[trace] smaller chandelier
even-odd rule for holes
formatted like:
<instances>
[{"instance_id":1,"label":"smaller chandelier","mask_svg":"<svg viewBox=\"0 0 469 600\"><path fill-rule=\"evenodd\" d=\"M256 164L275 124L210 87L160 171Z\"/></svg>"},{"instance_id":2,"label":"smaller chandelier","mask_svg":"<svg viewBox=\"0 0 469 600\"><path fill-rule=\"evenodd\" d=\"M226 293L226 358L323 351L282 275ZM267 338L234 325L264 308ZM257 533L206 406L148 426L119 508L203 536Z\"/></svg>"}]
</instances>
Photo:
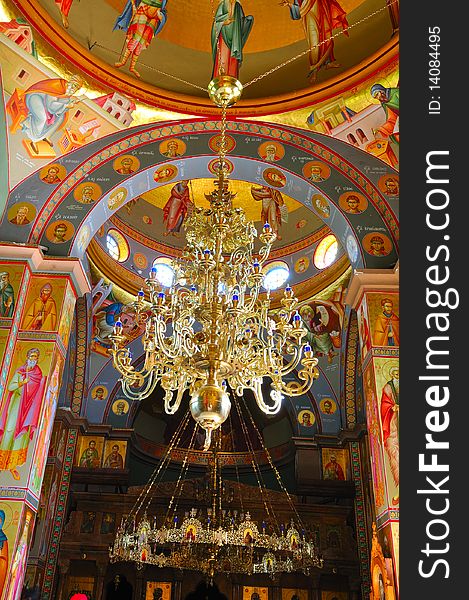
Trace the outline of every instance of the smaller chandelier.
<instances>
[{"instance_id":1,"label":"smaller chandelier","mask_svg":"<svg viewBox=\"0 0 469 600\"><path fill-rule=\"evenodd\" d=\"M300 572L309 575L312 568L323 568L323 560L303 524L295 504L284 485L265 444L261 441L263 451L282 492L284 508L289 507L289 526L279 522L263 481L249 435L262 437L245 402L244 406L251 422L252 429L250 434L239 403L235 398L234 403L240 419L240 428L250 453L253 471L264 506L261 515L263 520L259 525L244 508L242 489L238 478L237 495L235 482L224 481L219 455L222 436L218 430L209 458L206 477L195 481L194 501L200 505L189 510L179 506L188 471L188 451L183 462L174 491L159 525L156 517L149 518L148 513L153 498L158 495L156 482L163 479L164 471L171 461L172 452L182 438L182 434L190 421L188 412L180 422L162 459L137 499L127 518L122 521L109 552L111 562L126 561L135 563L140 570L145 564L201 572L211 580L217 574L267 574L273 577L281 573ZM188 450L192 449L199 425L195 424Z\"/></svg>"},{"instance_id":2,"label":"smaller chandelier","mask_svg":"<svg viewBox=\"0 0 469 600\"><path fill-rule=\"evenodd\" d=\"M146 282L148 303L144 291L140 290L131 308L136 312L136 319L145 329L142 339L144 352L143 366L138 370L132 363L132 356L120 321L115 323L111 352L115 368L120 372L123 391L129 399L141 400L150 395L159 382L165 393L164 404L167 414L174 414L178 409L185 391L189 389L191 415L206 432L205 450L210 447L212 431L218 428L227 418L231 407L229 389L240 398L245 390L251 390L260 409L267 414L276 414L280 409L283 395L298 396L307 392L319 374L311 346L302 342L306 332L297 309L298 301L289 285L285 288L280 309L272 315L270 291L262 295L263 271L277 235L266 222L259 236L253 223L247 221L243 209L233 206L234 194L230 192L227 181L225 156L226 106L223 105L218 177L213 191L205 195L210 204L209 208L196 207L184 224L187 244L180 259L173 260L174 282L168 290L157 280L157 268L153 267ZM262 383L265 378L271 381L270 399L264 399ZM233 97L223 88L218 85L223 97ZM256 250L257 236L261 245Z\"/></svg>"},{"instance_id":3,"label":"smaller chandelier","mask_svg":"<svg viewBox=\"0 0 469 600\"><path fill-rule=\"evenodd\" d=\"M251 518L249 512L239 517L226 513L219 525L213 525L211 509L207 509L207 516L202 518L195 507L179 526L179 517L175 515L172 527L151 525L146 513L140 522L128 530L124 523L119 529L110 552L110 562L125 561L135 562L138 568L142 568L145 564L152 564L162 568L170 567L201 572L212 579L216 573L240 573L247 574L262 573L270 575L292 572L301 572L308 575L312 567L323 568L323 560L317 553L314 543L306 539L304 531L300 534L293 520L287 528L281 525L279 533L267 533L265 522L259 527Z\"/></svg>"}]
</instances>

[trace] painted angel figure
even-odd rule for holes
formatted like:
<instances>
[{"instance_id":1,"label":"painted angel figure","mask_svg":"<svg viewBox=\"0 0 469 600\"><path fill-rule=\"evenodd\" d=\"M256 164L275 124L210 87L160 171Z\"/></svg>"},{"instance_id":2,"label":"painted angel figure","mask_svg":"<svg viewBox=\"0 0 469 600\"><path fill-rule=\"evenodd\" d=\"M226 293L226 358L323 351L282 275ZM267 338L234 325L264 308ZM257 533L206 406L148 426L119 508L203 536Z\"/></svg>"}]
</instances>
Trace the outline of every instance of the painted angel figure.
<instances>
[{"instance_id":1,"label":"painted angel figure","mask_svg":"<svg viewBox=\"0 0 469 600\"><path fill-rule=\"evenodd\" d=\"M348 36L348 25L346 13L337 0L281 0L280 4L290 8L290 15L293 20L302 20L305 36L310 49L309 54L310 69L309 74L310 82L315 83L318 69L340 67L334 56L334 41L332 37L333 31L338 28L342 28L344 34Z\"/></svg>"},{"instance_id":2,"label":"painted angel figure","mask_svg":"<svg viewBox=\"0 0 469 600\"><path fill-rule=\"evenodd\" d=\"M119 68L124 66L130 58L130 62L129 69L136 77L140 77L139 72L135 69L135 65L142 51L148 47L152 39L161 31L167 20L167 14L166 10L167 0L127 0L124 10L118 18L114 26L114 30L119 29L126 31L125 49L119 61L114 64Z\"/></svg>"}]
</instances>

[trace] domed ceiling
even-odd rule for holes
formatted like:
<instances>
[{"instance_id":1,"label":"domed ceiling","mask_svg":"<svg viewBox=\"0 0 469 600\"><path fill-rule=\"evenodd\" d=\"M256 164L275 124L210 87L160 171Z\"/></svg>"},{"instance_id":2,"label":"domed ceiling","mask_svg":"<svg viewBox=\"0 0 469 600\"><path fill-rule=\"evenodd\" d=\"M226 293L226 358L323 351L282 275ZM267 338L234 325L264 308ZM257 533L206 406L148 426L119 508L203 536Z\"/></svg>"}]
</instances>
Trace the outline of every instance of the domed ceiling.
<instances>
[{"instance_id":1,"label":"domed ceiling","mask_svg":"<svg viewBox=\"0 0 469 600\"><path fill-rule=\"evenodd\" d=\"M45 40L74 65L79 65L89 79L122 92L148 104L191 114L212 114L218 112L208 98L206 89L214 71L214 60L223 65L228 73L238 77L245 87L243 97L232 112L243 116L291 110L334 95L359 83L395 58L397 51L397 1L384 4L377 0L335 0L319 5L308 0L244 0L231 3L227 0L137 0L133 12L130 0L106 0L92 3L69 0L17 0L17 4ZM225 56L228 45L232 54Z\"/></svg>"},{"instance_id":2,"label":"domed ceiling","mask_svg":"<svg viewBox=\"0 0 469 600\"><path fill-rule=\"evenodd\" d=\"M88 255L95 268L110 281L117 283L126 291L134 292L141 286L154 260L161 257L173 258L179 256L186 243L184 225L174 227L175 231L171 231L169 212L174 184L170 183L143 194L120 209L101 227L89 248ZM322 241L333 236L330 228L308 208L284 193L276 192L275 201L271 198L272 188L237 180L229 180L230 190L236 194L233 205L243 209L248 220L254 222L259 234L265 221L270 221L278 236L273 246L268 265L285 264L290 272L289 282L296 285L295 292L301 296L322 288L342 275L350 265L349 260L340 244L326 266L317 267L315 263L319 264L317 250ZM205 196L213 187L214 180L201 178L188 181L189 197L188 215L196 207L208 207L209 203ZM109 254L108 233L117 241L119 258L113 260Z\"/></svg>"}]
</instances>

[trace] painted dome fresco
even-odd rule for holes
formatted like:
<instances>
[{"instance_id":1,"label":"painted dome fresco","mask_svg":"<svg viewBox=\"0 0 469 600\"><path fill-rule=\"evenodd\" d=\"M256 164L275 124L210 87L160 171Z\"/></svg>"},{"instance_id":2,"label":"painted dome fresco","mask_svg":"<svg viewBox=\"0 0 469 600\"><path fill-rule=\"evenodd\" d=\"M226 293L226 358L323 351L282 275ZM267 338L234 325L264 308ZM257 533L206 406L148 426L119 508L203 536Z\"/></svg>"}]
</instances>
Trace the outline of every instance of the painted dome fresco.
<instances>
[{"instance_id":1,"label":"painted dome fresco","mask_svg":"<svg viewBox=\"0 0 469 600\"><path fill-rule=\"evenodd\" d=\"M220 70L239 79L246 89L233 114L248 115L273 113L302 107L358 85L374 72L392 62L397 57L397 2L380 2L376 0L334 0L318 3L307 0L197 0L136 0L106 0L92 3L75 0L18 0L17 4L48 44L74 66L79 65L89 80L122 92L150 105L191 114L212 114L217 113L206 93L207 84Z\"/></svg>"}]
</instances>

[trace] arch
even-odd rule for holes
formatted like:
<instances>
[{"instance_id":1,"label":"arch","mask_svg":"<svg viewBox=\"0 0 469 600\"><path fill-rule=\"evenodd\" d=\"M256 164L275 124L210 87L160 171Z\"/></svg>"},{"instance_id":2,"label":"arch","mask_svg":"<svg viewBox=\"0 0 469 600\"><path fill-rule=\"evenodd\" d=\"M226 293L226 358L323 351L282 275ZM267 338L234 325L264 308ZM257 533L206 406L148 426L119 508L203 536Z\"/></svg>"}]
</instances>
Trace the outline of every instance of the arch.
<instances>
[{"instance_id":1,"label":"arch","mask_svg":"<svg viewBox=\"0 0 469 600\"><path fill-rule=\"evenodd\" d=\"M217 120L193 120L147 125L112 134L65 155L54 162L63 166L67 174L58 186L43 183L38 170L11 190L0 228L2 240L44 245L50 255L82 257L90 240L99 228L116 210L143 193L171 181L212 176L214 156L210 140L219 133L220 124ZM259 122L228 121L228 130L236 144L228 157L233 166L232 178L268 186L267 174L276 171L278 187L321 217L345 248L354 267L389 268L396 263L398 255L398 195L390 196L379 186L384 177L391 175L397 179L398 173L384 162L348 144L321 134ZM8 210L25 197L37 207L37 216L29 225L18 227L8 220ZM340 202L341 195L350 191L361 193L368 199L368 209L360 215L350 214L343 209ZM112 166L115 160L130 152L138 159L140 168L128 175L119 174ZM274 163L265 161L261 147L268 139L282 147L283 156ZM370 233L386 238L387 248L380 254L370 254L369 241ZM171 159L163 154L162 146L170 138L180 141L181 154ZM59 222L65 223L68 228L63 242L56 242L52 232ZM94 188L94 196L90 202L83 202L79 195L85 184ZM157 169L170 166L174 175L169 179L154 177ZM119 187L125 189L123 201L110 203L110 195ZM310 179L311 166L321 166L320 178L314 182ZM327 211L320 212L315 202L318 196L326 201Z\"/></svg>"}]
</instances>

